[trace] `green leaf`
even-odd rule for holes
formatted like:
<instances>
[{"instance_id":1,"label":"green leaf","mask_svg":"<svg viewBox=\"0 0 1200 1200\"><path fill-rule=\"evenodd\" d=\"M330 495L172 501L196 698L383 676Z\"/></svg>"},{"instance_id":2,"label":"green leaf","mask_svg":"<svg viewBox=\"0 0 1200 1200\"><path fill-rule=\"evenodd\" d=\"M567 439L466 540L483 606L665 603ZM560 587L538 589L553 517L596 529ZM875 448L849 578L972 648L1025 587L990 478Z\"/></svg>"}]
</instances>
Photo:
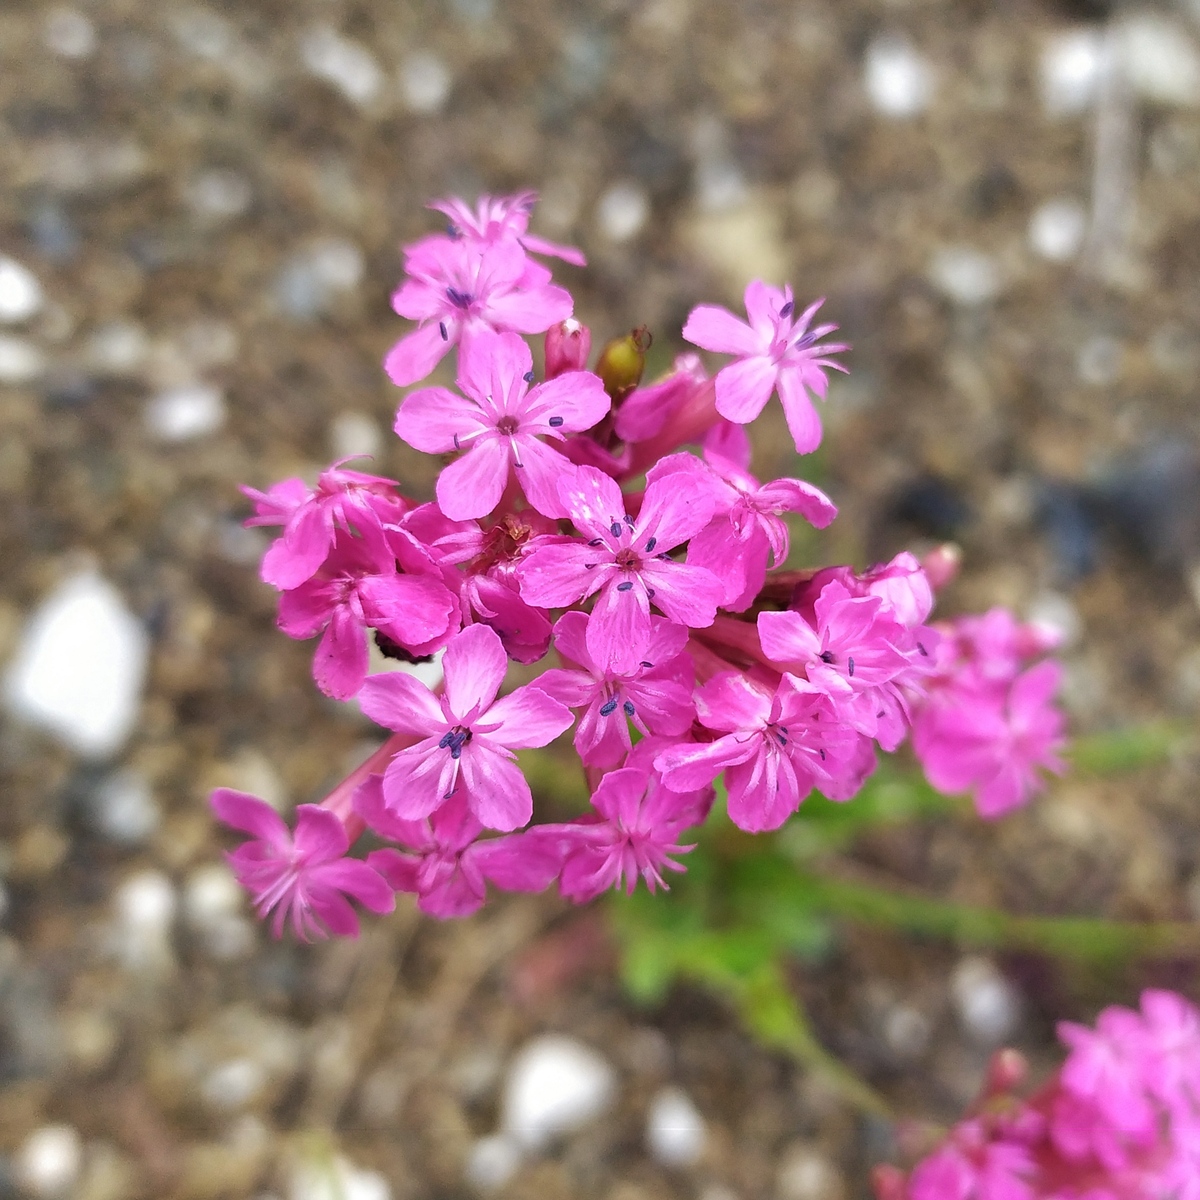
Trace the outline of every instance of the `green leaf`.
<instances>
[{"instance_id":1,"label":"green leaf","mask_svg":"<svg viewBox=\"0 0 1200 1200\"><path fill-rule=\"evenodd\" d=\"M1097 734L1075 740L1069 748L1068 756L1075 769L1098 775L1110 775L1164 763L1194 732L1179 726L1166 723L1154 723Z\"/></svg>"}]
</instances>

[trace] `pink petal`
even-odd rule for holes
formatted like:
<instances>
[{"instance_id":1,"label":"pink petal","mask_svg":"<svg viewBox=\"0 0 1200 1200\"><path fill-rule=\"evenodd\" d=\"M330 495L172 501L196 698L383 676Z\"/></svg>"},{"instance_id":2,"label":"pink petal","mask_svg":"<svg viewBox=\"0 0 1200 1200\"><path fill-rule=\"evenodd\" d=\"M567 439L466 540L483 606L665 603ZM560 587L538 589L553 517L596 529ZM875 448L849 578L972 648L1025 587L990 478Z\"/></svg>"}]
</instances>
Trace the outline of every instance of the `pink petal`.
<instances>
[{"instance_id":1,"label":"pink petal","mask_svg":"<svg viewBox=\"0 0 1200 1200\"><path fill-rule=\"evenodd\" d=\"M435 321L408 334L392 347L385 358L383 365L385 371L396 386L408 386L427 377L451 348L451 341L443 338L439 324ZM455 337L455 332L448 331L449 338Z\"/></svg>"},{"instance_id":2,"label":"pink petal","mask_svg":"<svg viewBox=\"0 0 1200 1200\"><path fill-rule=\"evenodd\" d=\"M423 861L421 857L402 853L391 848L386 848L367 855L366 864L379 873L393 890L414 893L418 891L418 882Z\"/></svg>"},{"instance_id":3,"label":"pink petal","mask_svg":"<svg viewBox=\"0 0 1200 1200\"><path fill-rule=\"evenodd\" d=\"M661 554L681 544L705 527L712 517L716 496L711 472L701 461L689 454L684 453L661 460L647 475L647 486L632 540L639 545L652 537L656 542L654 553Z\"/></svg>"},{"instance_id":4,"label":"pink petal","mask_svg":"<svg viewBox=\"0 0 1200 1200\"><path fill-rule=\"evenodd\" d=\"M354 810L374 833L385 839L396 842L413 850L427 852L436 849L437 845L427 820L410 821L400 818L388 807L384 796L381 775L371 775L354 793L353 802Z\"/></svg>"},{"instance_id":5,"label":"pink petal","mask_svg":"<svg viewBox=\"0 0 1200 1200\"><path fill-rule=\"evenodd\" d=\"M764 348L761 339L747 323L741 320L728 310L719 306L701 305L692 310L682 330L682 337L693 344L714 352L746 356L758 354Z\"/></svg>"},{"instance_id":6,"label":"pink petal","mask_svg":"<svg viewBox=\"0 0 1200 1200\"><path fill-rule=\"evenodd\" d=\"M448 727L440 702L427 687L412 676L401 672L389 672L371 676L364 683L357 697L361 709L371 720L384 727L399 732L427 737L435 733L439 734Z\"/></svg>"},{"instance_id":7,"label":"pink petal","mask_svg":"<svg viewBox=\"0 0 1200 1200\"><path fill-rule=\"evenodd\" d=\"M331 616L335 601L334 585L324 581L311 580L283 593L280 597L277 625L287 636L298 639L306 639L313 636L325 627Z\"/></svg>"},{"instance_id":8,"label":"pink petal","mask_svg":"<svg viewBox=\"0 0 1200 1200\"><path fill-rule=\"evenodd\" d=\"M452 625L458 625L458 602L441 580L429 575L368 576L360 581L358 589L369 625L418 654L426 644L448 637Z\"/></svg>"},{"instance_id":9,"label":"pink petal","mask_svg":"<svg viewBox=\"0 0 1200 1200\"><path fill-rule=\"evenodd\" d=\"M526 233L521 236L522 243L529 252L556 257L572 265L579 267L586 267L586 259L583 253L574 247L546 240L538 236Z\"/></svg>"},{"instance_id":10,"label":"pink petal","mask_svg":"<svg viewBox=\"0 0 1200 1200\"><path fill-rule=\"evenodd\" d=\"M589 565L602 561L604 554L578 540L571 543L539 546L516 567L522 597L526 602L541 608L553 608L568 605L586 597L602 585L606 577L603 568L589 569Z\"/></svg>"},{"instance_id":11,"label":"pink petal","mask_svg":"<svg viewBox=\"0 0 1200 1200\"><path fill-rule=\"evenodd\" d=\"M446 801L454 780L454 763L448 750L439 748L436 739L428 738L415 746L398 752L383 775L383 790L388 807L402 819L414 821L427 817Z\"/></svg>"},{"instance_id":12,"label":"pink petal","mask_svg":"<svg viewBox=\"0 0 1200 1200\"><path fill-rule=\"evenodd\" d=\"M465 721L473 711L484 712L492 705L507 672L508 660L498 635L488 625L476 624L466 628L449 643L444 654L445 696L451 712L461 721Z\"/></svg>"},{"instance_id":13,"label":"pink petal","mask_svg":"<svg viewBox=\"0 0 1200 1200\"><path fill-rule=\"evenodd\" d=\"M312 577L328 556L333 540L333 525L331 513L319 503L309 503L299 507L288 522L283 537L275 542L264 557L260 574L264 581L283 590L295 588Z\"/></svg>"},{"instance_id":14,"label":"pink petal","mask_svg":"<svg viewBox=\"0 0 1200 1200\"><path fill-rule=\"evenodd\" d=\"M354 696L366 678L368 666L368 651L365 627L359 622L347 605L341 605L333 610L330 621L314 655L313 668L314 680L325 695L341 700L347 700Z\"/></svg>"},{"instance_id":15,"label":"pink petal","mask_svg":"<svg viewBox=\"0 0 1200 1200\"><path fill-rule=\"evenodd\" d=\"M743 763L732 765L726 770L725 781L728 792L727 811L734 824L748 832L755 833L778 829L796 809L812 788L812 779L805 773L799 777L792 762L784 753L766 747L759 738L760 752Z\"/></svg>"},{"instance_id":16,"label":"pink petal","mask_svg":"<svg viewBox=\"0 0 1200 1200\"><path fill-rule=\"evenodd\" d=\"M614 522L621 522L626 512L624 498L617 483L608 475L594 467L580 466L573 475L559 482L559 494L565 508L578 530L588 538L603 537L607 542L611 541L610 525Z\"/></svg>"},{"instance_id":17,"label":"pink petal","mask_svg":"<svg viewBox=\"0 0 1200 1200\"><path fill-rule=\"evenodd\" d=\"M715 381L717 411L726 418L739 424L748 424L760 414L775 388L779 372L770 358L761 356L745 359L724 368L717 375Z\"/></svg>"},{"instance_id":18,"label":"pink petal","mask_svg":"<svg viewBox=\"0 0 1200 1200\"><path fill-rule=\"evenodd\" d=\"M217 818L224 824L234 829L250 834L255 838L274 846L290 846L291 836L289 829L279 813L264 801L254 795L227 788L218 788L211 794L210 803Z\"/></svg>"},{"instance_id":19,"label":"pink petal","mask_svg":"<svg viewBox=\"0 0 1200 1200\"><path fill-rule=\"evenodd\" d=\"M632 673L643 658L651 635L649 605L645 588L637 579L628 591L620 591L615 583L611 583L601 594L590 616L586 632L587 649L596 665L620 673Z\"/></svg>"},{"instance_id":20,"label":"pink petal","mask_svg":"<svg viewBox=\"0 0 1200 1200\"><path fill-rule=\"evenodd\" d=\"M730 671L719 674L697 689L695 698L698 718L709 729L725 732L753 730L761 727L770 715L771 698L739 673Z\"/></svg>"},{"instance_id":21,"label":"pink petal","mask_svg":"<svg viewBox=\"0 0 1200 1200\"><path fill-rule=\"evenodd\" d=\"M820 445L822 430L820 419L804 385L802 370L784 367L779 370L777 386L787 422L798 453L805 454L813 451Z\"/></svg>"},{"instance_id":22,"label":"pink petal","mask_svg":"<svg viewBox=\"0 0 1200 1200\"><path fill-rule=\"evenodd\" d=\"M588 616L582 612L572 611L563 614L554 627L554 641L556 649L563 658L590 671L594 669L594 663L587 651L586 642L586 631Z\"/></svg>"},{"instance_id":23,"label":"pink petal","mask_svg":"<svg viewBox=\"0 0 1200 1200\"><path fill-rule=\"evenodd\" d=\"M482 824L491 829L506 832L525 826L532 818L532 796L528 784L519 768L505 753L494 750L481 741L465 747L461 761L463 781L467 788L470 807Z\"/></svg>"},{"instance_id":24,"label":"pink petal","mask_svg":"<svg viewBox=\"0 0 1200 1200\"><path fill-rule=\"evenodd\" d=\"M568 515L559 492L559 483L573 475L578 468L560 453L532 436L519 434L515 440L521 459L521 465L513 465L514 472L530 505L544 516L557 519Z\"/></svg>"},{"instance_id":25,"label":"pink petal","mask_svg":"<svg viewBox=\"0 0 1200 1200\"><path fill-rule=\"evenodd\" d=\"M601 421L610 411L611 401L599 377L587 371L570 371L562 374L532 389L527 398L524 414L526 420L547 423L551 417L562 418L558 427L564 432L576 432L590 429Z\"/></svg>"},{"instance_id":26,"label":"pink petal","mask_svg":"<svg viewBox=\"0 0 1200 1200\"><path fill-rule=\"evenodd\" d=\"M489 728L486 738L507 748L543 747L571 726L574 719L569 709L549 694L532 685L519 688L496 702L486 713L487 726L498 725L496 729Z\"/></svg>"},{"instance_id":27,"label":"pink petal","mask_svg":"<svg viewBox=\"0 0 1200 1200\"><path fill-rule=\"evenodd\" d=\"M469 520L489 515L499 503L509 476L510 453L506 444L493 434L488 433L472 444L462 456L442 469L436 487L438 504L447 517L453 520Z\"/></svg>"},{"instance_id":28,"label":"pink petal","mask_svg":"<svg viewBox=\"0 0 1200 1200\"><path fill-rule=\"evenodd\" d=\"M545 839L519 834L478 842L467 851L473 863L487 880L503 890L530 892L542 891L551 884L559 872L560 860L555 848Z\"/></svg>"},{"instance_id":29,"label":"pink petal","mask_svg":"<svg viewBox=\"0 0 1200 1200\"><path fill-rule=\"evenodd\" d=\"M792 297L790 288L782 290L767 284L760 280L752 280L745 289L744 300L749 322L761 339L773 337L783 321L788 320L779 316L780 311ZM765 347L764 341L760 341L760 346Z\"/></svg>"},{"instance_id":30,"label":"pink petal","mask_svg":"<svg viewBox=\"0 0 1200 1200\"><path fill-rule=\"evenodd\" d=\"M821 490L810 484L796 479L777 479L762 486L753 498L758 507L778 512L797 512L817 529L826 528L837 515L837 508Z\"/></svg>"},{"instance_id":31,"label":"pink petal","mask_svg":"<svg viewBox=\"0 0 1200 1200\"><path fill-rule=\"evenodd\" d=\"M765 612L759 614L757 625L760 641L763 651L771 662L779 664L800 664L809 662L819 657L823 647L821 639L815 630L796 612Z\"/></svg>"},{"instance_id":32,"label":"pink petal","mask_svg":"<svg viewBox=\"0 0 1200 1200\"><path fill-rule=\"evenodd\" d=\"M655 769L660 772L663 784L671 791L686 792L701 788L715 780L727 766L740 762L754 753L756 749L752 739L744 742L733 736L729 736L712 743L699 745L683 744L660 753L654 760Z\"/></svg>"},{"instance_id":33,"label":"pink petal","mask_svg":"<svg viewBox=\"0 0 1200 1200\"><path fill-rule=\"evenodd\" d=\"M532 369L532 355L526 342L516 334L481 330L469 337L460 351L457 382L460 388L481 403L490 403L498 414L504 411L503 402L511 387Z\"/></svg>"},{"instance_id":34,"label":"pink petal","mask_svg":"<svg viewBox=\"0 0 1200 1200\"><path fill-rule=\"evenodd\" d=\"M571 316L574 303L569 292L555 285L545 285L536 288L490 296L485 309L487 319L497 327L528 334L544 332L552 325Z\"/></svg>"},{"instance_id":35,"label":"pink petal","mask_svg":"<svg viewBox=\"0 0 1200 1200\"><path fill-rule=\"evenodd\" d=\"M439 454L455 450L455 436L463 439L488 427L478 404L442 387L429 387L413 392L404 399L395 418L394 431L404 441L416 449L426 453Z\"/></svg>"},{"instance_id":36,"label":"pink petal","mask_svg":"<svg viewBox=\"0 0 1200 1200\"><path fill-rule=\"evenodd\" d=\"M721 418L712 428L704 439L703 450L706 460L712 455L724 460L744 472L749 470L751 459L751 444L743 426Z\"/></svg>"},{"instance_id":37,"label":"pink petal","mask_svg":"<svg viewBox=\"0 0 1200 1200\"><path fill-rule=\"evenodd\" d=\"M317 869L320 884L352 897L370 911L379 914L390 912L395 908L395 891L368 863L350 858L344 858L339 861L323 865ZM314 898L314 910L318 906Z\"/></svg>"},{"instance_id":38,"label":"pink petal","mask_svg":"<svg viewBox=\"0 0 1200 1200\"><path fill-rule=\"evenodd\" d=\"M672 621L691 628L704 628L712 624L724 593L723 584L712 574L704 568L668 561L644 562L640 572L646 587L654 589L653 604Z\"/></svg>"}]
</instances>

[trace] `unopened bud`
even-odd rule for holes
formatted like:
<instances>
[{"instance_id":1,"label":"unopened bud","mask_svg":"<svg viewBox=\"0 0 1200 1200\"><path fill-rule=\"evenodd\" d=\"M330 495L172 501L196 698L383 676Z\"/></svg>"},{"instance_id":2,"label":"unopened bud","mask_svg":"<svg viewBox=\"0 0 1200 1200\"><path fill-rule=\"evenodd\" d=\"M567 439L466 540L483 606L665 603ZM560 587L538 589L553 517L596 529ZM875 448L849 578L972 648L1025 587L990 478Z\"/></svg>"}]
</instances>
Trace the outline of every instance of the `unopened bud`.
<instances>
[{"instance_id":1,"label":"unopened bud","mask_svg":"<svg viewBox=\"0 0 1200 1200\"><path fill-rule=\"evenodd\" d=\"M613 402L618 403L636 387L640 381L644 370L646 353L652 342L652 338L646 326L639 326L626 335L612 340L604 348L597 363L596 370Z\"/></svg>"},{"instance_id":2,"label":"unopened bud","mask_svg":"<svg viewBox=\"0 0 1200 1200\"><path fill-rule=\"evenodd\" d=\"M989 1061L987 1075L980 1099L985 1101L993 1097L1009 1093L1023 1084L1028 1075L1028 1063L1022 1054L1015 1049L1007 1048L995 1052Z\"/></svg>"},{"instance_id":3,"label":"unopened bud","mask_svg":"<svg viewBox=\"0 0 1200 1200\"><path fill-rule=\"evenodd\" d=\"M545 366L545 379L552 379L566 372L586 369L591 343L590 329L574 318L568 318L552 326L546 331L544 344Z\"/></svg>"},{"instance_id":4,"label":"unopened bud","mask_svg":"<svg viewBox=\"0 0 1200 1200\"><path fill-rule=\"evenodd\" d=\"M948 542L938 546L927 553L920 562L932 589L938 591L945 587L957 576L962 560L962 552L956 544Z\"/></svg>"}]
</instances>

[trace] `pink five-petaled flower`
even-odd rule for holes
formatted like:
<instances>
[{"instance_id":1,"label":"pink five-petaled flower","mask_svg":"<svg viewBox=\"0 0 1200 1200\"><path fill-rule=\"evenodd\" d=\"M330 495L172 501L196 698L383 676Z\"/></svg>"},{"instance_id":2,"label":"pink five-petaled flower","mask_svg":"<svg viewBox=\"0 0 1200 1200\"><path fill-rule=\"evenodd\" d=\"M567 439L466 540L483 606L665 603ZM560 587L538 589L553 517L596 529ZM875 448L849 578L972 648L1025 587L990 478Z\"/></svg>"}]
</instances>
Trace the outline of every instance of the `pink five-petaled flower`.
<instances>
[{"instance_id":1,"label":"pink five-petaled flower","mask_svg":"<svg viewBox=\"0 0 1200 1200\"><path fill-rule=\"evenodd\" d=\"M647 752L634 754L629 766L606 773L591 798L595 812L568 825L536 827L529 836L555 843L563 860L559 886L564 896L581 904L616 886L632 894L640 874L651 892L667 886L661 872L685 870L671 856L687 852L694 847L678 844L682 832L704 822L712 802L714 789L704 784L685 792L668 790L648 767L655 746L645 742Z\"/></svg>"},{"instance_id":2,"label":"pink five-petaled flower","mask_svg":"<svg viewBox=\"0 0 1200 1200\"><path fill-rule=\"evenodd\" d=\"M400 818L413 821L428 817L463 788L471 812L486 827L502 831L517 829L532 817L532 798L528 783L514 761L513 749L544 746L569 727L573 719L570 710L532 686L521 687L497 701L508 663L499 636L485 624L467 627L450 642L444 654L445 694L439 697L410 675L396 673L370 676L358 697L364 714L385 727L423 739L396 754L383 775L383 793L389 808Z\"/></svg>"},{"instance_id":3,"label":"pink five-petaled flower","mask_svg":"<svg viewBox=\"0 0 1200 1200\"><path fill-rule=\"evenodd\" d=\"M275 484L265 493L246 486L240 490L256 503L256 515L245 520L246 527L283 524L285 533L266 551L261 566L262 581L282 590L293 589L313 576L328 556L339 530L359 533L401 520L410 505L397 491L397 485L393 480L341 468L342 459L320 475L316 489L309 489L300 478L291 478Z\"/></svg>"},{"instance_id":4,"label":"pink five-petaled flower","mask_svg":"<svg viewBox=\"0 0 1200 1200\"><path fill-rule=\"evenodd\" d=\"M515 239L483 244L438 236L425 239L406 251L406 270L410 277L392 297L392 307L399 315L421 322L420 327L400 340L385 357L384 368L396 386L407 386L426 377L451 348L485 330L538 333L571 315L573 304L569 292L550 283L550 271L529 260Z\"/></svg>"},{"instance_id":5,"label":"pink five-petaled flower","mask_svg":"<svg viewBox=\"0 0 1200 1200\"><path fill-rule=\"evenodd\" d=\"M1034 1162L1027 1148L1021 1144L994 1138L990 1130L978 1122L966 1120L955 1128L946 1143L921 1163L913 1173L906 1195L907 1200L1034 1200L1037 1195L1030 1186L1030 1178L1036 1174Z\"/></svg>"},{"instance_id":6,"label":"pink five-petaled flower","mask_svg":"<svg viewBox=\"0 0 1200 1200\"><path fill-rule=\"evenodd\" d=\"M706 728L724 735L709 743L675 745L658 754L654 763L668 789L686 791L711 782L724 770L730 820L749 833L777 829L798 807L814 786L829 779L852 753L856 739L839 723L829 698L810 684L787 675L772 696L737 672L722 672L696 690L697 717Z\"/></svg>"},{"instance_id":7,"label":"pink five-petaled flower","mask_svg":"<svg viewBox=\"0 0 1200 1200\"><path fill-rule=\"evenodd\" d=\"M630 722L644 735L681 736L691 727L694 713L692 694L694 671L687 650L688 630L662 618L651 617L652 629L643 659L633 674L622 675L596 665L586 646L587 615L572 610L561 617L554 629L555 646L564 659L579 666L583 670L551 669L539 676L534 685L572 709L585 707L573 742L585 766L612 767L623 761L632 749Z\"/></svg>"},{"instance_id":8,"label":"pink five-petaled flower","mask_svg":"<svg viewBox=\"0 0 1200 1200\"><path fill-rule=\"evenodd\" d=\"M556 257L576 266L586 266L586 257L576 248L555 243L527 233L530 216L538 195L531 190L504 197L479 196L474 209L459 197L452 197L430 203L427 207L445 214L451 222L450 237L464 237L487 243L509 239L518 241L528 252Z\"/></svg>"},{"instance_id":9,"label":"pink five-petaled flower","mask_svg":"<svg viewBox=\"0 0 1200 1200\"><path fill-rule=\"evenodd\" d=\"M749 472L750 444L741 427L722 420L705 439L704 459L720 482L716 512L710 524L692 539L688 549L687 563L707 568L722 581L726 592L722 607L733 612L747 609L763 587L768 565L779 566L789 554L789 533L781 513L798 512L818 530L827 527L838 511L823 491L801 480L782 478L761 485Z\"/></svg>"},{"instance_id":10,"label":"pink five-petaled flower","mask_svg":"<svg viewBox=\"0 0 1200 1200\"><path fill-rule=\"evenodd\" d=\"M820 344L819 339L838 328L834 325L808 326L823 300L817 301L797 317L790 285L781 290L756 280L749 284L744 295L748 324L720 306L702 305L692 310L682 332L685 339L707 350L736 355L740 360L722 369L716 377L716 408L721 415L739 424L747 424L759 415L772 393L777 389L797 452L806 454L816 449L821 439L821 424L810 394L824 398L828 385L826 369L846 370L828 356L849 348L842 344Z\"/></svg>"},{"instance_id":11,"label":"pink five-petaled flower","mask_svg":"<svg viewBox=\"0 0 1200 1200\"><path fill-rule=\"evenodd\" d=\"M225 855L237 879L249 892L261 918L274 911L272 933L279 937L288 918L297 937L306 940L328 936L358 936L358 919L346 896L352 897L373 913L386 913L394 908L394 893L382 877L366 863L345 857L350 844L343 823L334 813L317 805L300 805L296 810L296 827L294 835L277 812L255 796L221 787L210 797L213 810L222 822L255 838Z\"/></svg>"},{"instance_id":12,"label":"pink five-petaled flower","mask_svg":"<svg viewBox=\"0 0 1200 1200\"><path fill-rule=\"evenodd\" d=\"M458 385L467 398L437 386L410 393L399 408L394 431L417 450L438 454L458 450L465 453L441 471L436 488L439 507L452 521L484 517L497 507L513 469L530 504L543 515L555 518L566 514L556 488L560 479L574 471L572 464L540 439L564 440L565 434L589 429L607 414L611 402L599 377L584 371L567 372L532 389L532 356L526 343L517 334L482 332L463 345L459 358Z\"/></svg>"},{"instance_id":13,"label":"pink five-petaled flower","mask_svg":"<svg viewBox=\"0 0 1200 1200\"><path fill-rule=\"evenodd\" d=\"M476 911L484 904L488 882L504 890L534 892L546 889L558 873L558 859L552 848L524 833L479 840L483 827L472 813L461 790L427 819L412 822L398 817L386 806L380 776L371 776L353 797L355 810L373 832L406 848L402 851L390 847L371 853L366 860L395 890L417 894L420 910L438 918L464 917Z\"/></svg>"},{"instance_id":14,"label":"pink five-petaled flower","mask_svg":"<svg viewBox=\"0 0 1200 1200\"><path fill-rule=\"evenodd\" d=\"M586 647L596 667L631 675L645 657L652 630L649 608L652 603L671 620L690 628L712 625L724 588L709 571L673 561L667 553L688 540L708 523L713 509L712 482L697 470L677 470L669 458L647 473L647 486L637 520L626 514L624 498L616 482L594 467L579 467L574 477L560 483L560 495L581 539L535 539L516 571L525 601L546 608L566 606L600 593L586 630Z\"/></svg>"}]
</instances>

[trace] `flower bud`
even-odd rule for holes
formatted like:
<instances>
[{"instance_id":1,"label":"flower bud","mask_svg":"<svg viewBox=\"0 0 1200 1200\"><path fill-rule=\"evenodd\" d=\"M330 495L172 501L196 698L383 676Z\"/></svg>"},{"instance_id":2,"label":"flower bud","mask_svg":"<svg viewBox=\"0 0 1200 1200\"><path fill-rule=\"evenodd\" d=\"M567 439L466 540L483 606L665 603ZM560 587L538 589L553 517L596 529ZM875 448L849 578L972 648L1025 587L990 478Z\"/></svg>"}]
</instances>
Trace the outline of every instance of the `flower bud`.
<instances>
[{"instance_id":1,"label":"flower bud","mask_svg":"<svg viewBox=\"0 0 1200 1200\"><path fill-rule=\"evenodd\" d=\"M552 379L566 372L586 369L591 343L590 329L572 317L553 325L546 331L544 343L545 369L545 379Z\"/></svg>"},{"instance_id":2,"label":"flower bud","mask_svg":"<svg viewBox=\"0 0 1200 1200\"><path fill-rule=\"evenodd\" d=\"M946 542L929 551L920 561L932 590L939 591L953 581L961 567L962 553L957 544Z\"/></svg>"},{"instance_id":3,"label":"flower bud","mask_svg":"<svg viewBox=\"0 0 1200 1200\"><path fill-rule=\"evenodd\" d=\"M646 353L653 341L646 326L639 326L626 335L612 340L603 349L595 369L614 403L618 403L636 387L640 381L644 370Z\"/></svg>"}]
</instances>

